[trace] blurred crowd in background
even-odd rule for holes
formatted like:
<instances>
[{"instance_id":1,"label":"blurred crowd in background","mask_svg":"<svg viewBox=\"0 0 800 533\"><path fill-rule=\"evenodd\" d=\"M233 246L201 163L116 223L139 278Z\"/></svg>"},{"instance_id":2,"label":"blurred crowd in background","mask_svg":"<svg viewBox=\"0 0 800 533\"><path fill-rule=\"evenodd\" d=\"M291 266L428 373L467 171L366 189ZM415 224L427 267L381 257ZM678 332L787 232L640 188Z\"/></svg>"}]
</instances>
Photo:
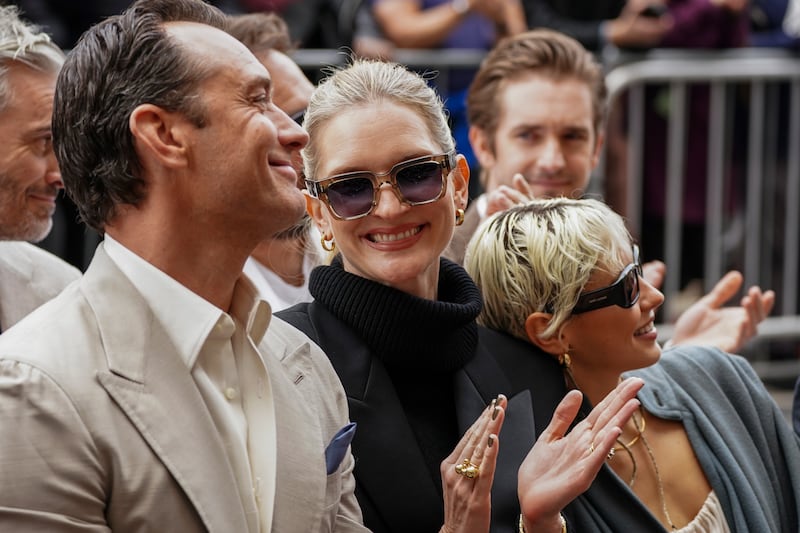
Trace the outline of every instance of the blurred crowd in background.
<instances>
[{"instance_id":1,"label":"blurred crowd in background","mask_svg":"<svg viewBox=\"0 0 800 533\"><path fill-rule=\"evenodd\" d=\"M214 0L210 2L229 14L264 11L277 13L286 21L296 49L344 49L360 56L393 59L397 49L466 49L489 50L498 38L534 27L551 27L574 37L588 49L607 56L609 50L646 50L654 48L722 48L760 46L795 49L800 46L800 1L796 0L610 0L590 2L571 0ZM685 202L683 214L684 234L681 286L702 275L702 263L693 259L703 254L702 230L705 201L705 167L702 163L707 153L708 90L704 87L692 87L690 114L692 118L687 156ZM644 252L646 259L663 257L665 150L663 140L666 134L665 92L656 87L648 89L643 206L643 240L653 244ZM91 0L76 2L61 0L17 0L17 4L27 18L43 27L63 49L70 49L89 26L128 7L128 0ZM68 199L62 198L52 234L41 245L84 270L99 238L76 222L77 214ZM464 98L474 70L459 68L447 77L446 86L439 89L445 99L459 150L464 152L475 172L477 164L469 149ZM624 142L614 142L625 134L614 135L624 117L611 115L609 122L608 153L604 197L611 206L621 212L624 193ZM481 193L479 180L471 180L469 197L476 198ZM731 179L743 179L734 168Z\"/></svg>"}]
</instances>

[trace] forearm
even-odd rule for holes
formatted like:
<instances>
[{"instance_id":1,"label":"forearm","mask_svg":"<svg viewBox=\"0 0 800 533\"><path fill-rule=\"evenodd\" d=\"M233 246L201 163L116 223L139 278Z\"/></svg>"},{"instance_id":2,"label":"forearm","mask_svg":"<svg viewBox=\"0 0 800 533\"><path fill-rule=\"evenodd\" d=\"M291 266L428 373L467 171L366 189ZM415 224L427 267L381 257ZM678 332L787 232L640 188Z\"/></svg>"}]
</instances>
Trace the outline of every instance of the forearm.
<instances>
[{"instance_id":1,"label":"forearm","mask_svg":"<svg viewBox=\"0 0 800 533\"><path fill-rule=\"evenodd\" d=\"M375 4L374 9L375 17L384 33L398 48L434 48L439 46L447 35L463 20L467 12L459 12L451 2L427 9L422 10L416 3L405 0L386 0Z\"/></svg>"},{"instance_id":2,"label":"forearm","mask_svg":"<svg viewBox=\"0 0 800 533\"><path fill-rule=\"evenodd\" d=\"M526 31L528 26L526 20L526 15L520 0L506 0L504 4L503 15L504 22L499 29L500 36L510 36Z\"/></svg>"}]
</instances>

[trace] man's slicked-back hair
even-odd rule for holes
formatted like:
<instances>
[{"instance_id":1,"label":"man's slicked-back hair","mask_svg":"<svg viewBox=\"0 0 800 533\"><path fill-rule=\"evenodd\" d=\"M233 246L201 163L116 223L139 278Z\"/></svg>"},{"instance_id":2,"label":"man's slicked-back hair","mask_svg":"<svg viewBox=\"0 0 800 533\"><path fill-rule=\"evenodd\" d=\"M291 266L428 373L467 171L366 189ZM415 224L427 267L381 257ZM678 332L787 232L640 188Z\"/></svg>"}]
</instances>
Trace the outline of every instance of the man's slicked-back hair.
<instances>
[{"instance_id":1,"label":"man's slicked-back hair","mask_svg":"<svg viewBox=\"0 0 800 533\"><path fill-rule=\"evenodd\" d=\"M228 23L228 33L240 41L255 54L273 50L286 54L290 53L295 47L292 41L287 24L281 17L274 13L259 12L240 15L230 15Z\"/></svg>"},{"instance_id":2,"label":"man's slicked-back hair","mask_svg":"<svg viewBox=\"0 0 800 533\"><path fill-rule=\"evenodd\" d=\"M483 130L493 142L500 113L500 96L506 84L533 74L555 80L574 79L585 83L590 90L592 100L594 129L596 134L600 132L605 120L607 91L602 68L591 53L573 38L552 30L537 29L502 39L485 57L470 86L467 97L468 123ZM529 105L548 105L547 102L533 102Z\"/></svg>"},{"instance_id":3,"label":"man's slicked-back hair","mask_svg":"<svg viewBox=\"0 0 800 533\"><path fill-rule=\"evenodd\" d=\"M139 0L121 14L107 19L89 29L69 54L59 75L55 95L53 115L54 147L67 191L78 207L81 217L87 224L101 232L120 204L138 205L144 195L144 183L128 120L136 107L143 104L152 104L169 111L184 113L197 127L204 127L206 116L198 100L197 85L209 75L201 59L168 34L164 25L169 22L195 22L226 30L226 17L222 12L200 0Z\"/></svg>"},{"instance_id":4,"label":"man's slicked-back hair","mask_svg":"<svg viewBox=\"0 0 800 533\"><path fill-rule=\"evenodd\" d=\"M39 71L57 73L64 61L64 55L60 48L52 42L51 38L37 27L21 19L17 6L9 6L0 6L0 112L8 105L13 97L8 79L9 67L15 63L20 64Z\"/></svg>"}]
</instances>

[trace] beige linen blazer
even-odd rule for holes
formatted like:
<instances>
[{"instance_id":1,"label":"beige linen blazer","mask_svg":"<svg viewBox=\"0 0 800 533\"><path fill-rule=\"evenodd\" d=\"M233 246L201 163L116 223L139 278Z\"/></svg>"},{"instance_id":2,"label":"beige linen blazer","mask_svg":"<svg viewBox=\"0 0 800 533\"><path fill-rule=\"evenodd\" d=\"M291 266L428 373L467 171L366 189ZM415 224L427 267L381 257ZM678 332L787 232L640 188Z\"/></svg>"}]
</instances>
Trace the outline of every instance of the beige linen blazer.
<instances>
[{"instance_id":1,"label":"beige linen blazer","mask_svg":"<svg viewBox=\"0 0 800 533\"><path fill-rule=\"evenodd\" d=\"M82 275L80 271L54 255L30 243L18 241L1 241L0 246L0 326L3 332L42 304L56 296L67 285Z\"/></svg>"},{"instance_id":2,"label":"beige linen blazer","mask_svg":"<svg viewBox=\"0 0 800 533\"><path fill-rule=\"evenodd\" d=\"M0 531L95 532L178 532L246 533L247 523L237 485L222 442L191 374L146 303L100 246L85 276L0 337ZM336 432L348 422L347 405L341 385L324 354L300 332L274 317L259 347L265 357L274 397L277 422L277 466L273 533L365 531L354 495L353 458L348 452L336 471L326 476L324 449Z\"/></svg>"}]
</instances>

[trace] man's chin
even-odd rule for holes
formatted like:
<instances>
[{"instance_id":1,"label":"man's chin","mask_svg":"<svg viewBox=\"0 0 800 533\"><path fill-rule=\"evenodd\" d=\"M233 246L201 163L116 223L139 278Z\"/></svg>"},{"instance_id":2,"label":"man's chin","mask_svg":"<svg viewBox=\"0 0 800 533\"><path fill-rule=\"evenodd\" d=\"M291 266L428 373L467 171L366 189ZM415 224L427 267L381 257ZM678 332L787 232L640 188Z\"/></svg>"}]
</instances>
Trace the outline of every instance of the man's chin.
<instances>
[{"instance_id":1,"label":"man's chin","mask_svg":"<svg viewBox=\"0 0 800 533\"><path fill-rule=\"evenodd\" d=\"M0 240L11 241L24 241L32 243L38 243L44 240L49 234L52 228L53 222L48 216L46 220L25 223L5 226L0 229Z\"/></svg>"},{"instance_id":2,"label":"man's chin","mask_svg":"<svg viewBox=\"0 0 800 533\"><path fill-rule=\"evenodd\" d=\"M280 231L273 236L274 239L279 240L292 240L297 239L305 235L311 226L311 218L305 211L300 220L295 224L285 229Z\"/></svg>"}]
</instances>

